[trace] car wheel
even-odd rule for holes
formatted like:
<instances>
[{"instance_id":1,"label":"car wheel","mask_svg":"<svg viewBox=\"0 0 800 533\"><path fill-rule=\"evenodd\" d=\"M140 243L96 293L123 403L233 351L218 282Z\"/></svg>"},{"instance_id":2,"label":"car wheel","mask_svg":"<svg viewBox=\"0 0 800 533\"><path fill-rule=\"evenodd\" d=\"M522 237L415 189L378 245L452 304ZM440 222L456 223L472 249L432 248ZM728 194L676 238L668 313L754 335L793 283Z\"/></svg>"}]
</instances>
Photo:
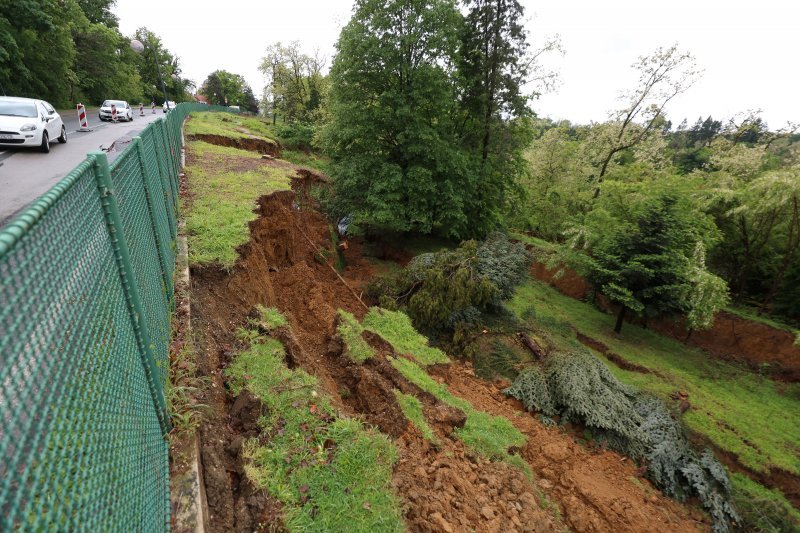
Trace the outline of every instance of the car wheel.
<instances>
[{"instance_id":1,"label":"car wheel","mask_svg":"<svg viewBox=\"0 0 800 533\"><path fill-rule=\"evenodd\" d=\"M66 129L64 125L63 124L61 130L61 134L58 138L59 143L64 144L68 143L67 142L67 134Z\"/></svg>"},{"instance_id":2,"label":"car wheel","mask_svg":"<svg viewBox=\"0 0 800 533\"><path fill-rule=\"evenodd\" d=\"M42 137L42 142L40 148L40 152L45 153L49 153L50 151L49 137L48 133L44 130Z\"/></svg>"}]
</instances>

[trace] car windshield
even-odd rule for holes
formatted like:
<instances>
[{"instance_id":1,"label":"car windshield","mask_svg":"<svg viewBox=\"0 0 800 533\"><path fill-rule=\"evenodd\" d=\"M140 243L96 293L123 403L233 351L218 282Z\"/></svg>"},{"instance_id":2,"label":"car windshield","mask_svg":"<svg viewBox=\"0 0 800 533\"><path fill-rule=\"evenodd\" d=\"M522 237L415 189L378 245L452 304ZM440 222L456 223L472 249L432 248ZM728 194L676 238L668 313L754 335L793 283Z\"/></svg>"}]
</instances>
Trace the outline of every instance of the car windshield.
<instances>
[{"instance_id":1,"label":"car windshield","mask_svg":"<svg viewBox=\"0 0 800 533\"><path fill-rule=\"evenodd\" d=\"M122 101L112 100L108 100L103 103L102 107L111 107L112 104L117 107L124 107L126 102Z\"/></svg>"},{"instance_id":2,"label":"car windshield","mask_svg":"<svg viewBox=\"0 0 800 533\"><path fill-rule=\"evenodd\" d=\"M0 116L34 117L38 115L36 107L34 103L28 102L4 101L0 100Z\"/></svg>"}]
</instances>

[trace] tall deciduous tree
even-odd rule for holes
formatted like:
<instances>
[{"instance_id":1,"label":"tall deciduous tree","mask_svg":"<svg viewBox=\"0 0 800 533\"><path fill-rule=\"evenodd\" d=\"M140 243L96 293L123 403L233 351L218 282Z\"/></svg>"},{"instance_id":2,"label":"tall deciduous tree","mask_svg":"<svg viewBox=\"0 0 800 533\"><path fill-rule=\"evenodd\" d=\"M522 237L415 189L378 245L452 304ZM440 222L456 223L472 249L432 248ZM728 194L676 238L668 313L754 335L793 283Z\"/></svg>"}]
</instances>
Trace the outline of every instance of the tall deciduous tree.
<instances>
[{"instance_id":1,"label":"tall deciduous tree","mask_svg":"<svg viewBox=\"0 0 800 533\"><path fill-rule=\"evenodd\" d=\"M271 114L274 122L280 116L289 121L310 121L313 113L321 104L322 95L325 91L326 78L322 73L326 60L316 51L313 56L302 53L299 42L293 42L286 46L279 42L268 47L265 55L262 59L259 69L266 77L266 84L264 90L264 101L267 112Z\"/></svg>"},{"instance_id":2,"label":"tall deciduous tree","mask_svg":"<svg viewBox=\"0 0 800 533\"><path fill-rule=\"evenodd\" d=\"M235 105L253 112L257 112L257 105L252 90L245 80L241 75L231 73L224 70L218 70L211 73L203 83L200 88L200 93L208 99L211 104L227 106Z\"/></svg>"},{"instance_id":3,"label":"tall deciduous tree","mask_svg":"<svg viewBox=\"0 0 800 533\"><path fill-rule=\"evenodd\" d=\"M474 187L466 181L466 159L460 149L453 122L457 91L452 79L461 16L452 0L357 0L351 20L341 32L331 72L330 109L331 119L324 128L321 138L332 158L331 173L334 179L335 199L331 208L340 215L350 214L356 226L395 231L436 232L449 235L465 235L470 223L464 211L465 195L473 193Z\"/></svg>"},{"instance_id":4,"label":"tall deciduous tree","mask_svg":"<svg viewBox=\"0 0 800 533\"><path fill-rule=\"evenodd\" d=\"M531 140L530 130L523 119L532 115L527 98L522 89L528 74L528 48L527 35L522 23L525 11L517 0L465 0L468 11L464 21L458 58L459 73L463 83L462 110L463 115L461 136L473 164L470 171L476 175L475 192L467 198L466 212L474 228L483 233L501 221L503 208L508 196L525 168L522 152Z\"/></svg>"}]
</instances>

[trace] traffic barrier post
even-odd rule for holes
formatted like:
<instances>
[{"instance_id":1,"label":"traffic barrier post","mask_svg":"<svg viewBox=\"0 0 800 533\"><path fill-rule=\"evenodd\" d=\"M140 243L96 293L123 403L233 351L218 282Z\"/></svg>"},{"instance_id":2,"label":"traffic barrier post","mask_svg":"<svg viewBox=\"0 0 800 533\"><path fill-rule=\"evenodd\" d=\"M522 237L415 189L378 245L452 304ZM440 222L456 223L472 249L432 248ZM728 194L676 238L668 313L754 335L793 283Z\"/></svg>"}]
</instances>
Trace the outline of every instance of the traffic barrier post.
<instances>
[{"instance_id":1,"label":"traffic barrier post","mask_svg":"<svg viewBox=\"0 0 800 533\"><path fill-rule=\"evenodd\" d=\"M79 121L79 127L76 131L83 132L87 132L92 130L88 126L88 120L84 105L80 103L77 104L77 109Z\"/></svg>"}]
</instances>

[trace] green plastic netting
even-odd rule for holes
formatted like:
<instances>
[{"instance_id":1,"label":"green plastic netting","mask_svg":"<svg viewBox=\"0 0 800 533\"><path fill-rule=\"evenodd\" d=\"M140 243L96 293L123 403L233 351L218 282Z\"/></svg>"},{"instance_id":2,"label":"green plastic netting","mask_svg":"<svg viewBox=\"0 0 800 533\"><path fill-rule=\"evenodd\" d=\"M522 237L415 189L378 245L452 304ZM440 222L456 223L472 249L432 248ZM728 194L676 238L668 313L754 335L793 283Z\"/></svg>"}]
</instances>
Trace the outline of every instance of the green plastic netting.
<instances>
[{"instance_id":1,"label":"green plastic netting","mask_svg":"<svg viewBox=\"0 0 800 533\"><path fill-rule=\"evenodd\" d=\"M181 104L165 117L155 120L108 168L104 154L92 155L16 219L0 230L0 357L0 530L156 531L169 529L168 416L163 394L167 372L171 313L182 121L190 111L217 109L197 104Z\"/></svg>"}]
</instances>

